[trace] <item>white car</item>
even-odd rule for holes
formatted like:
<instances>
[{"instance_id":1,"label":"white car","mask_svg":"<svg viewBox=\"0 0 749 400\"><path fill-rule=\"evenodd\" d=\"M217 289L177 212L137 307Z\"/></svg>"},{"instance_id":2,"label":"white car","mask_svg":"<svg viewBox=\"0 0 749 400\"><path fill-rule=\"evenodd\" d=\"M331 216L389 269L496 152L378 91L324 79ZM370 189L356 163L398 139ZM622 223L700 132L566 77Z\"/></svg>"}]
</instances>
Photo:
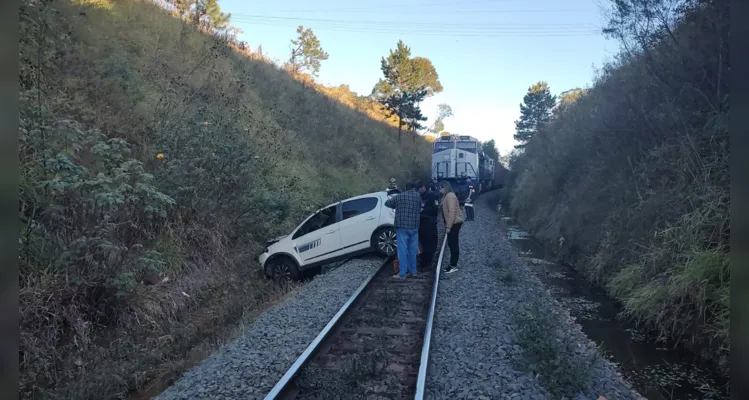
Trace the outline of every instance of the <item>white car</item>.
<instances>
[{"instance_id":1,"label":"white car","mask_svg":"<svg viewBox=\"0 0 749 400\"><path fill-rule=\"evenodd\" d=\"M308 217L288 235L279 237L268 242L265 251L257 258L267 277L277 280L287 279L300 280L303 271L353 256L374 251L386 256L395 256L397 248L394 224L395 211L383 205L389 196L385 190L358 196L334 203L314 213Z\"/></svg>"}]
</instances>

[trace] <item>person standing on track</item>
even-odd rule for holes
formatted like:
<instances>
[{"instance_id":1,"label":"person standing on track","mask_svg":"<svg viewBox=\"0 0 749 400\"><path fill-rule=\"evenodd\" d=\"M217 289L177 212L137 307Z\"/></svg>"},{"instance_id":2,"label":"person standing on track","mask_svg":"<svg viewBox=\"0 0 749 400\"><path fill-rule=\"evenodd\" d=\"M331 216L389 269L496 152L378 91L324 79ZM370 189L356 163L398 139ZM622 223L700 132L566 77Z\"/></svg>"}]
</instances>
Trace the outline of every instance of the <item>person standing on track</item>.
<instances>
[{"instance_id":1,"label":"person standing on track","mask_svg":"<svg viewBox=\"0 0 749 400\"><path fill-rule=\"evenodd\" d=\"M465 181L464 185L461 189L462 195L463 193L466 197L469 195L470 189L469 189L473 184L472 179L471 177L467 177Z\"/></svg>"},{"instance_id":2,"label":"person standing on track","mask_svg":"<svg viewBox=\"0 0 749 400\"><path fill-rule=\"evenodd\" d=\"M415 186L421 197L422 203L418 238L422 250L420 264L421 271L432 269L434 256L436 251L438 242L437 218L439 211L439 194L435 191L429 191L423 182L417 181Z\"/></svg>"},{"instance_id":3,"label":"person standing on track","mask_svg":"<svg viewBox=\"0 0 749 400\"><path fill-rule=\"evenodd\" d=\"M444 219L448 245L451 253L449 266L445 269L445 273L451 273L458 270L457 265L459 258L459 233L463 223L459 201L452 188L449 182L443 181L440 186L443 197L442 204L443 217Z\"/></svg>"},{"instance_id":4,"label":"person standing on track","mask_svg":"<svg viewBox=\"0 0 749 400\"><path fill-rule=\"evenodd\" d=\"M418 231L420 219L421 202L421 198L418 193L414 190L414 183L410 180L406 186L406 191L398 194L388 199L385 203L386 207L395 209L395 216L394 225L396 230L397 248L398 258L400 265L399 274L392 277L397 278L405 279L408 272L414 277L417 275L416 264L416 258L418 250Z\"/></svg>"},{"instance_id":5,"label":"person standing on track","mask_svg":"<svg viewBox=\"0 0 749 400\"><path fill-rule=\"evenodd\" d=\"M466 212L466 221L473 221L474 219L475 214L474 213L474 209L473 198L475 191L472 185L470 185L468 191L468 195L466 199L464 204Z\"/></svg>"},{"instance_id":6,"label":"person standing on track","mask_svg":"<svg viewBox=\"0 0 749 400\"><path fill-rule=\"evenodd\" d=\"M437 178L432 178L431 183L428 188L428 192L430 192L439 193L440 189L439 183Z\"/></svg>"}]
</instances>

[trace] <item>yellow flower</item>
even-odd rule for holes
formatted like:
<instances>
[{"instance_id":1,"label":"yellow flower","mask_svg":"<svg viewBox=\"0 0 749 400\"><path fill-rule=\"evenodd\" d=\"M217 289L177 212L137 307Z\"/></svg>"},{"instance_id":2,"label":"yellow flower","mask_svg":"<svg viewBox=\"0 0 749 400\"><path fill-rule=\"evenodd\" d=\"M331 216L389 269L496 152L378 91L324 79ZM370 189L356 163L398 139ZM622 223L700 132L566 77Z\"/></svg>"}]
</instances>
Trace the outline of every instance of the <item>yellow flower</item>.
<instances>
[{"instance_id":1,"label":"yellow flower","mask_svg":"<svg viewBox=\"0 0 749 400\"><path fill-rule=\"evenodd\" d=\"M159 153L155 156L159 159L163 159L164 157L164 153Z\"/></svg>"}]
</instances>

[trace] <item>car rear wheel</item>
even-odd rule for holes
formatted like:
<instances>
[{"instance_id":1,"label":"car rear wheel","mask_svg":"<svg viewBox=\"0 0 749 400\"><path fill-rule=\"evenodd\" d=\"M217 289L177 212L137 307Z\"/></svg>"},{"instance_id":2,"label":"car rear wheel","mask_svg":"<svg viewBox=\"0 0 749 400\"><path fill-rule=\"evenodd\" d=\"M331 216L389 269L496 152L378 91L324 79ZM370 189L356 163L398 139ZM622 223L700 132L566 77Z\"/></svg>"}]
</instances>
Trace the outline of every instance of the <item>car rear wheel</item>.
<instances>
[{"instance_id":1,"label":"car rear wheel","mask_svg":"<svg viewBox=\"0 0 749 400\"><path fill-rule=\"evenodd\" d=\"M269 269L271 277L275 282L298 281L301 279L301 274L294 260L286 256L279 256L269 261Z\"/></svg>"},{"instance_id":2,"label":"car rear wheel","mask_svg":"<svg viewBox=\"0 0 749 400\"><path fill-rule=\"evenodd\" d=\"M377 230L373 236L373 246L376 252L382 255L390 257L395 255L397 251L397 243L395 229L391 227L388 227Z\"/></svg>"}]
</instances>

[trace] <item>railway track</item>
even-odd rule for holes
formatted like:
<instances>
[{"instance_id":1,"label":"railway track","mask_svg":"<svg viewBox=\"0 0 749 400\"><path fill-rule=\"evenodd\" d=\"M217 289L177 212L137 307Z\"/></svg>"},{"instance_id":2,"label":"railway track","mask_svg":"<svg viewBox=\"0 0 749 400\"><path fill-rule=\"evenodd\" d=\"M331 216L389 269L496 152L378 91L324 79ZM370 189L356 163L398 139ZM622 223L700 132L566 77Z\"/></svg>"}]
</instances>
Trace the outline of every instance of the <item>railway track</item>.
<instances>
[{"instance_id":1,"label":"railway track","mask_svg":"<svg viewBox=\"0 0 749 400\"><path fill-rule=\"evenodd\" d=\"M440 238L441 246L435 270L420 272L419 276L402 280L393 279L393 258L387 259L378 271L360 286L266 396L265 400L314 399L388 399L423 398L426 379L432 326L438 289L440 270L445 247L445 238Z\"/></svg>"}]
</instances>

